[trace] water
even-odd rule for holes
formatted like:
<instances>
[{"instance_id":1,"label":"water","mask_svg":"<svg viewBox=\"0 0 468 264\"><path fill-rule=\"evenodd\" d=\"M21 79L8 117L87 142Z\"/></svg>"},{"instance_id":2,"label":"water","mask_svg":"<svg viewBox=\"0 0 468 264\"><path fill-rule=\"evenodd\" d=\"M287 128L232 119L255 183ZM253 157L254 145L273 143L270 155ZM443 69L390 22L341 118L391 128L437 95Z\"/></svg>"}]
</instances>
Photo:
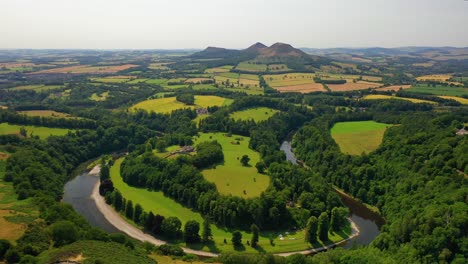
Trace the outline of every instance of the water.
<instances>
[{"instance_id":1,"label":"water","mask_svg":"<svg viewBox=\"0 0 468 264\"><path fill-rule=\"evenodd\" d=\"M71 204L76 211L86 219L93 226L101 229L107 232L112 233L119 232L101 213L98 209L93 199L91 199L91 194L95 185L99 181L99 177L93 176L89 176L88 173L83 173L67 183L64 189L64 196L63 198L64 202Z\"/></svg>"},{"instance_id":2,"label":"water","mask_svg":"<svg viewBox=\"0 0 468 264\"><path fill-rule=\"evenodd\" d=\"M342 193L337 192L345 205L349 208L351 214L350 216L351 220L355 222L356 225L360 231L359 235L347 242L341 245L345 248L350 248L356 245L368 245L380 234L379 227L385 223L384 219L379 215L370 210L364 205L361 203ZM292 150L290 141L284 141L282 144L280 149L285 153L288 161L294 164L298 164L295 156Z\"/></svg>"}]
</instances>

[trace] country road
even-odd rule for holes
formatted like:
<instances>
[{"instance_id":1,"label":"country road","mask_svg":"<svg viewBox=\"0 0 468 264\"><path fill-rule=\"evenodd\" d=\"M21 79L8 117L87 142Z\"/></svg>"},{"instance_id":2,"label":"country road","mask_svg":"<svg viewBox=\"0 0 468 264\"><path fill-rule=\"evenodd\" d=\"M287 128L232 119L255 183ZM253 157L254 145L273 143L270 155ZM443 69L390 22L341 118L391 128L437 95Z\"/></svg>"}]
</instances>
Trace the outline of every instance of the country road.
<instances>
[{"instance_id":1,"label":"country road","mask_svg":"<svg viewBox=\"0 0 468 264\"><path fill-rule=\"evenodd\" d=\"M116 228L122 232L133 238L143 242L149 242L157 246L168 243L162 240L157 239L150 235L145 233L141 230L130 224L109 205L105 201L104 197L99 194L99 189L100 181L97 181L92 192L91 197L95 202L98 209L109 222ZM307 255L330 249L348 241L359 235L359 230L354 222L349 219L351 223L352 233L348 238L337 243L331 244L323 247L291 252L273 254L284 257L296 254L300 254ZM182 247L183 251L186 253L204 257L217 257L219 254L191 249ZM99 177L100 168L98 164L87 175L94 177Z\"/></svg>"}]
</instances>

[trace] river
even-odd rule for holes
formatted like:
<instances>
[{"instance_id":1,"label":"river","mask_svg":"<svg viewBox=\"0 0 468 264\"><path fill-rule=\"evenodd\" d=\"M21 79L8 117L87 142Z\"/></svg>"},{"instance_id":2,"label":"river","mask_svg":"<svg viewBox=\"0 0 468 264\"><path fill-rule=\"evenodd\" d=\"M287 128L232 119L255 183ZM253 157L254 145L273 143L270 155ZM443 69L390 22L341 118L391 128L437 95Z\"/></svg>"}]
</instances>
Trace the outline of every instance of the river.
<instances>
[{"instance_id":1,"label":"river","mask_svg":"<svg viewBox=\"0 0 468 264\"><path fill-rule=\"evenodd\" d=\"M349 241L341 245L345 248L350 248L356 245L367 245L371 243L380 233L379 229L385 222L383 218L379 215L370 210L363 204L359 202L347 195L341 192L337 191L341 198L343 203L349 208L351 214L350 217L351 219L356 225L360 231L359 235ZM282 144L280 149L285 153L288 161L294 164L299 164L292 150L291 143L290 141L284 141Z\"/></svg>"}]
</instances>

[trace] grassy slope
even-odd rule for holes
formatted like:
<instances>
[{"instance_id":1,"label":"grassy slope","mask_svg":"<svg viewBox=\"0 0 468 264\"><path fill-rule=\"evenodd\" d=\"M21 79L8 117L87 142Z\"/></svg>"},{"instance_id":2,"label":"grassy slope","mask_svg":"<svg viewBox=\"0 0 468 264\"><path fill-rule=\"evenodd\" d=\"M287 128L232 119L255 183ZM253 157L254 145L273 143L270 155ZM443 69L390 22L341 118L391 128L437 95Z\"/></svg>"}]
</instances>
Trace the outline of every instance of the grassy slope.
<instances>
[{"instance_id":1,"label":"grassy slope","mask_svg":"<svg viewBox=\"0 0 468 264\"><path fill-rule=\"evenodd\" d=\"M258 108L253 108L241 111L238 111L231 114L231 117L235 119L236 120L240 119L241 120L247 120L252 119L257 122L266 120L268 119L276 113L280 111L273 109L265 107L256 107Z\"/></svg>"},{"instance_id":2,"label":"grassy slope","mask_svg":"<svg viewBox=\"0 0 468 264\"><path fill-rule=\"evenodd\" d=\"M48 117L67 118L73 118L70 114L59 112L58 112L51 110L31 110L29 111L19 111L18 113L27 115L28 116L33 116Z\"/></svg>"},{"instance_id":3,"label":"grassy slope","mask_svg":"<svg viewBox=\"0 0 468 264\"><path fill-rule=\"evenodd\" d=\"M68 131L72 131L73 130L59 128L37 127L38 126L17 125L13 125L5 123L1 123L0 126L0 135L5 134L19 134L20 128L23 127L27 130L28 137L32 132L34 136L38 136L42 139L46 138L51 135L64 135L68 133Z\"/></svg>"},{"instance_id":4,"label":"grassy slope","mask_svg":"<svg viewBox=\"0 0 468 264\"><path fill-rule=\"evenodd\" d=\"M368 153L378 148L382 141L385 130L391 125L379 123L372 121L361 121L357 122L348 122L336 123L331 130L331 134L333 138L339 146L342 152L353 155L359 155L363 152Z\"/></svg>"},{"instance_id":5,"label":"grassy slope","mask_svg":"<svg viewBox=\"0 0 468 264\"><path fill-rule=\"evenodd\" d=\"M424 93L438 95L457 96L468 95L468 88L457 87L443 86L438 85L435 87L420 84L406 90L408 92L420 93Z\"/></svg>"},{"instance_id":6,"label":"grassy slope","mask_svg":"<svg viewBox=\"0 0 468 264\"><path fill-rule=\"evenodd\" d=\"M222 146L225 160L222 165L218 165L214 168L205 170L203 172L204 177L209 181L215 183L219 192L223 194L229 194L246 198L259 196L268 186L270 181L269 176L259 174L254 166L260 159L260 154L247 147L251 138L233 135L232 137L228 137L221 133L202 133L199 138L195 138L195 143L213 140L217 140ZM248 155L250 158L249 167L243 167L239 160L244 155ZM231 142L235 141L235 138L243 138L239 145L232 144Z\"/></svg>"},{"instance_id":7,"label":"grassy slope","mask_svg":"<svg viewBox=\"0 0 468 264\"><path fill-rule=\"evenodd\" d=\"M190 106L183 103L177 101L175 97L170 97L166 98L162 98L143 101L134 105L130 108L131 110L140 109L162 113L169 113L173 111L178 109L189 108L194 108L197 106ZM215 96L195 96L195 105L205 108L209 106L222 106L231 104L234 100Z\"/></svg>"},{"instance_id":8,"label":"grassy slope","mask_svg":"<svg viewBox=\"0 0 468 264\"><path fill-rule=\"evenodd\" d=\"M202 217L200 214L182 206L173 200L164 196L162 192L149 191L145 189L132 187L124 183L120 175L120 168L123 158L116 161L110 171L111 177L115 187L120 191L127 200L131 200L135 203L139 203L143 207L145 211L152 211L156 214L160 214L166 217L175 216L179 218L183 224L189 220L195 220L202 223ZM308 244L304 242L304 233L301 231L294 232L290 231L290 236L285 236L285 240L280 241L278 238L279 233L284 235L284 231L276 232L261 232L259 243L261 249L273 253L301 250L309 248ZM215 243L209 247L205 245L191 245L190 247L200 250L218 252L231 252L235 251L230 241L232 236L231 230L226 229L212 225L213 238ZM330 235L330 239L335 242L343 239L342 235L336 234ZM243 243L246 243L246 239L251 239L251 234L242 231L243 239ZM257 252L257 250L247 246L241 252ZM269 237L274 237L274 246L270 244ZM178 242L181 246L186 246L185 243ZM349 227L345 233L349 235ZM224 244L223 239L226 239L227 244Z\"/></svg>"},{"instance_id":9,"label":"grassy slope","mask_svg":"<svg viewBox=\"0 0 468 264\"><path fill-rule=\"evenodd\" d=\"M409 101L415 103L422 103L437 104L436 102L425 100L410 98L399 97L386 95L367 95L363 98L366 100L386 99L392 100L390 99L404 100Z\"/></svg>"}]
</instances>

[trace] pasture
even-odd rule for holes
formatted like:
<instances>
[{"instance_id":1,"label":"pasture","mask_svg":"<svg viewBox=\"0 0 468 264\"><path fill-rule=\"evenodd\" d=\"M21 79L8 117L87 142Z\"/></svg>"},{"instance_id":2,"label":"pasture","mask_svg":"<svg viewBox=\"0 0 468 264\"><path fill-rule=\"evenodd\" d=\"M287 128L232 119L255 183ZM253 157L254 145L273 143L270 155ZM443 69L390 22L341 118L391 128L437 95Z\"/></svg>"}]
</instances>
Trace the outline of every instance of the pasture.
<instances>
[{"instance_id":1,"label":"pasture","mask_svg":"<svg viewBox=\"0 0 468 264\"><path fill-rule=\"evenodd\" d=\"M30 116L50 117L63 118L75 118L71 115L66 113L58 112L51 110L32 110L28 111L18 111L18 113Z\"/></svg>"},{"instance_id":2,"label":"pasture","mask_svg":"<svg viewBox=\"0 0 468 264\"><path fill-rule=\"evenodd\" d=\"M388 100L386 99L391 100L395 99L398 100L404 100L409 101L413 103L419 103L438 104L435 102L426 100L411 98L399 97L395 96L383 95L367 95L362 99L367 100Z\"/></svg>"},{"instance_id":3,"label":"pasture","mask_svg":"<svg viewBox=\"0 0 468 264\"><path fill-rule=\"evenodd\" d=\"M268 119L274 115L276 113L280 111L273 109L265 107L257 107L235 112L230 115L230 117L236 120L253 120L256 122L263 121Z\"/></svg>"},{"instance_id":4,"label":"pasture","mask_svg":"<svg viewBox=\"0 0 468 264\"><path fill-rule=\"evenodd\" d=\"M281 92L294 92L305 93L321 91L326 91L322 84L314 82L313 78L315 77L315 74L307 73L287 73L289 74L266 75L263 77L269 86Z\"/></svg>"},{"instance_id":5,"label":"pasture","mask_svg":"<svg viewBox=\"0 0 468 264\"><path fill-rule=\"evenodd\" d=\"M58 128L41 127L37 126L21 125L14 125L6 123L0 123L0 135L11 134L18 134L19 136L20 130L21 128L25 128L28 136L32 135L37 136L38 136L42 139L44 139L52 135L57 136L61 136L66 135L69 131L73 131L73 130Z\"/></svg>"},{"instance_id":6,"label":"pasture","mask_svg":"<svg viewBox=\"0 0 468 264\"><path fill-rule=\"evenodd\" d=\"M291 71L286 64L270 64L269 66L268 64L267 71L270 72L280 72Z\"/></svg>"},{"instance_id":7,"label":"pasture","mask_svg":"<svg viewBox=\"0 0 468 264\"><path fill-rule=\"evenodd\" d=\"M40 84L42 85L26 85L10 88L8 89L14 91L29 90L33 90L37 92L40 92L49 90L54 89L61 88L61 86L57 85L44 85Z\"/></svg>"},{"instance_id":8,"label":"pasture","mask_svg":"<svg viewBox=\"0 0 468 264\"><path fill-rule=\"evenodd\" d=\"M364 81L358 81L356 82L348 82L344 84L327 84L328 88L333 92L351 91L356 90L363 90L372 88L376 88L382 85L381 83L370 82Z\"/></svg>"},{"instance_id":9,"label":"pasture","mask_svg":"<svg viewBox=\"0 0 468 264\"><path fill-rule=\"evenodd\" d=\"M248 72L265 72L267 69L267 65L265 64L258 64L255 62L250 61L246 62L242 62L238 64L235 68L236 70Z\"/></svg>"},{"instance_id":10,"label":"pasture","mask_svg":"<svg viewBox=\"0 0 468 264\"><path fill-rule=\"evenodd\" d=\"M94 93L89 97L90 100L98 102L107 100L107 99L109 95L109 91L107 91L100 94Z\"/></svg>"},{"instance_id":11,"label":"pasture","mask_svg":"<svg viewBox=\"0 0 468 264\"><path fill-rule=\"evenodd\" d=\"M205 73L217 73L228 72L234 67L230 65L224 65L226 66L222 66L214 68L210 68L205 70Z\"/></svg>"},{"instance_id":12,"label":"pasture","mask_svg":"<svg viewBox=\"0 0 468 264\"><path fill-rule=\"evenodd\" d=\"M56 68L34 72L33 74L45 74L49 73L78 74L95 74L114 73L125 70L135 67L138 67L138 65L130 64L122 64L124 65L101 66L94 66L86 65L72 66Z\"/></svg>"},{"instance_id":13,"label":"pasture","mask_svg":"<svg viewBox=\"0 0 468 264\"><path fill-rule=\"evenodd\" d=\"M150 191L144 188L138 188L130 186L123 181L120 175L120 166L124 158L117 159L110 170L110 175L115 188L117 188L127 200L131 200L135 203L139 203L143 208L147 212L151 211L155 214L159 214L166 217L175 216L179 218L183 224L190 220L197 220L200 224L204 221L201 215L183 206L171 199L165 196L162 192L156 191ZM304 234L303 230L297 231L288 230L290 235L285 235L285 229L273 232L260 232L259 243L260 248L267 252L276 253L309 249L309 244L304 242ZM235 251L230 241L232 234L232 230L211 225L213 237L214 246L208 246L200 244L188 245L194 249L215 252L233 252ZM245 248L242 252L254 253L259 252L245 244L247 239L251 239L251 233L242 231L243 241ZM331 241L334 242L340 241L346 238L336 233L329 235ZM187 246L183 241L172 241L182 246ZM348 227L343 233L347 236L351 233ZM279 233L283 235L285 239L280 241L278 238ZM274 238L274 245L270 245L270 238ZM224 239L230 242L225 245ZM315 246L322 246L322 244L318 244Z\"/></svg>"},{"instance_id":14,"label":"pasture","mask_svg":"<svg viewBox=\"0 0 468 264\"><path fill-rule=\"evenodd\" d=\"M431 86L423 84L419 84L417 85L412 87L407 90L409 92L417 93L430 94L436 95L451 96L459 96L468 95L468 88L458 87L443 86L441 85Z\"/></svg>"},{"instance_id":15,"label":"pasture","mask_svg":"<svg viewBox=\"0 0 468 264\"><path fill-rule=\"evenodd\" d=\"M148 111L153 111L157 113L170 113L175 110L187 108L195 109L198 105L198 107L206 108L210 106L224 106L229 105L234 101L231 99L215 96L195 96L195 105L187 105L183 103L176 100L176 97L171 97L146 100L136 104L129 108L133 111L140 109Z\"/></svg>"},{"instance_id":16,"label":"pasture","mask_svg":"<svg viewBox=\"0 0 468 264\"><path fill-rule=\"evenodd\" d=\"M215 140L219 142L222 146L225 160L223 164L216 165L214 168L207 169L203 171L204 177L209 181L215 183L218 190L222 194L238 196L246 198L259 196L268 186L270 181L269 176L258 173L255 165L260 159L260 154L256 152L248 147L250 139L249 137L245 137L233 135L229 137L222 133L202 133L199 137L195 137L194 141L197 144L202 142ZM250 159L249 166L242 166L240 159L243 155L248 155Z\"/></svg>"},{"instance_id":17,"label":"pasture","mask_svg":"<svg viewBox=\"0 0 468 264\"><path fill-rule=\"evenodd\" d=\"M377 90L380 91L399 91L401 89L407 89L411 88L411 85L391 85L393 86L388 86L380 88L375 89Z\"/></svg>"},{"instance_id":18,"label":"pasture","mask_svg":"<svg viewBox=\"0 0 468 264\"><path fill-rule=\"evenodd\" d=\"M428 75L422 76L415 78L419 81L433 81L444 82L449 80L452 76L453 75L447 74L431 74L433 75Z\"/></svg>"},{"instance_id":19,"label":"pasture","mask_svg":"<svg viewBox=\"0 0 468 264\"><path fill-rule=\"evenodd\" d=\"M356 122L343 122L337 123L332 127L331 132L332 137L338 145L343 153L354 155L360 155L363 153L367 154L377 149L381 143L386 129L392 125L380 123L373 121L358 121Z\"/></svg>"}]
</instances>

